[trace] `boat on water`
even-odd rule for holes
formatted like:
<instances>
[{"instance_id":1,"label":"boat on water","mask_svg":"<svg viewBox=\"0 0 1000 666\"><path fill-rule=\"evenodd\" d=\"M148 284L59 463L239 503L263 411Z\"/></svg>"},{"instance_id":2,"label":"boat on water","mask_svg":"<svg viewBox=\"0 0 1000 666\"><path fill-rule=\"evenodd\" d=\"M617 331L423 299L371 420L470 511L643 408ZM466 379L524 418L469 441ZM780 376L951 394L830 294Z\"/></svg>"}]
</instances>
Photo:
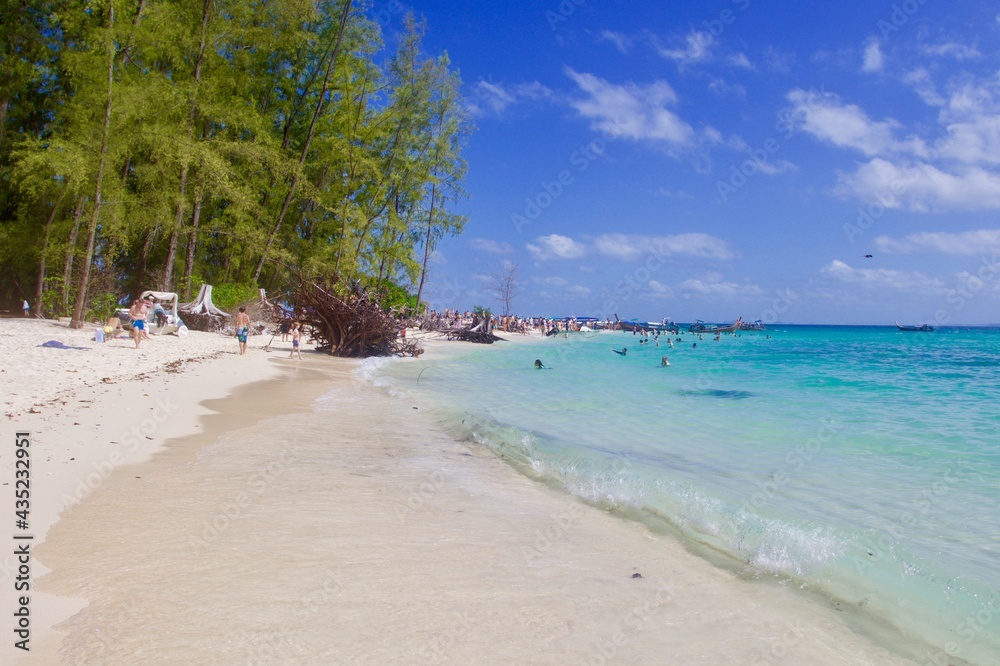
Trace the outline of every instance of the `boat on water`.
<instances>
[{"instance_id":1,"label":"boat on water","mask_svg":"<svg viewBox=\"0 0 1000 666\"><path fill-rule=\"evenodd\" d=\"M730 325L722 326L706 325L702 320L698 320L689 326L689 332L694 333L706 333L710 334L725 333L730 333L741 329L742 325L742 316Z\"/></svg>"},{"instance_id":2,"label":"boat on water","mask_svg":"<svg viewBox=\"0 0 1000 666\"><path fill-rule=\"evenodd\" d=\"M660 322L641 322L634 319L628 321L620 320L616 318L616 325L619 330L626 331L632 331L665 332L675 334L679 332L678 326L666 318Z\"/></svg>"},{"instance_id":3,"label":"boat on water","mask_svg":"<svg viewBox=\"0 0 1000 666\"><path fill-rule=\"evenodd\" d=\"M932 332L936 329L934 327L928 324L924 324L919 326L911 325L902 325L897 322L894 322L897 327L899 331L914 332Z\"/></svg>"}]
</instances>

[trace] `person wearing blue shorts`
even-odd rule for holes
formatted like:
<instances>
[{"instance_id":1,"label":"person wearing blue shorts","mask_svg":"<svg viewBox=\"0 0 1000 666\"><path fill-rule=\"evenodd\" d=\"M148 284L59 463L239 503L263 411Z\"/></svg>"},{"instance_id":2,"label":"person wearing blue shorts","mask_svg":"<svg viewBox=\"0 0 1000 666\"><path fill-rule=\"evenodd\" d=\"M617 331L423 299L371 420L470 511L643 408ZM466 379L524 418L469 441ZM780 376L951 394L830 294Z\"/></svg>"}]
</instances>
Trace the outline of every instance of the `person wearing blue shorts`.
<instances>
[{"instance_id":1,"label":"person wearing blue shorts","mask_svg":"<svg viewBox=\"0 0 1000 666\"><path fill-rule=\"evenodd\" d=\"M132 338L135 343L135 348L138 349L145 332L145 318L148 305L146 301L141 299L133 302L130 308L129 313L131 328L131 334Z\"/></svg>"},{"instance_id":2,"label":"person wearing blue shorts","mask_svg":"<svg viewBox=\"0 0 1000 666\"><path fill-rule=\"evenodd\" d=\"M246 308L241 306L237 315L235 323L236 327L236 336L239 343L240 355L246 354L247 343L250 327L250 319L246 312Z\"/></svg>"}]
</instances>

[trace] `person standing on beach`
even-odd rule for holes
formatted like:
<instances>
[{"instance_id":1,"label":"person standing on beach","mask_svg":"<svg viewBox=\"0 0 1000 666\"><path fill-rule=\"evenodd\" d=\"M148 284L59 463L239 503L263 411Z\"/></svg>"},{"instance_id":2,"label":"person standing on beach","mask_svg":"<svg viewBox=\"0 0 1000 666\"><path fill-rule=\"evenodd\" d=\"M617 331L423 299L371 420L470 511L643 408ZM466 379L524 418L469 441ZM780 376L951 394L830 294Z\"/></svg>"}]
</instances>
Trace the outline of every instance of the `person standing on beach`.
<instances>
[{"instance_id":1,"label":"person standing on beach","mask_svg":"<svg viewBox=\"0 0 1000 666\"><path fill-rule=\"evenodd\" d=\"M137 298L132 304L129 311L132 338L135 343L135 348L138 349L145 331L146 301Z\"/></svg>"},{"instance_id":2,"label":"person standing on beach","mask_svg":"<svg viewBox=\"0 0 1000 666\"><path fill-rule=\"evenodd\" d=\"M235 319L236 331L236 336L239 342L240 355L244 355L246 351L247 343L250 327L250 319L246 312L246 308L241 306Z\"/></svg>"},{"instance_id":3,"label":"person standing on beach","mask_svg":"<svg viewBox=\"0 0 1000 666\"><path fill-rule=\"evenodd\" d=\"M290 332L293 347L288 358L292 358L296 353L301 361L300 343L301 333L298 322L293 322L291 326Z\"/></svg>"},{"instance_id":4,"label":"person standing on beach","mask_svg":"<svg viewBox=\"0 0 1000 666\"><path fill-rule=\"evenodd\" d=\"M24 316L28 318L30 311L30 305L27 300L23 300L23 308Z\"/></svg>"}]
</instances>

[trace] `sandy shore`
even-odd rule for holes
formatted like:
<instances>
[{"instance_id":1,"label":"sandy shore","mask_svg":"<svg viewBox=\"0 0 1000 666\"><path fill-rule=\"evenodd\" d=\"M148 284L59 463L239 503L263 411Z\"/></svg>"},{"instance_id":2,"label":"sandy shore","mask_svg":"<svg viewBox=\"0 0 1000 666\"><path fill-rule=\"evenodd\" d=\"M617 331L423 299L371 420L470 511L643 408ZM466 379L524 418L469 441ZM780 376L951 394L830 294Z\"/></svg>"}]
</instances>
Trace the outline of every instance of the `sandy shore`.
<instances>
[{"instance_id":1,"label":"sandy shore","mask_svg":"<svg viewBox=\"0 0 1000 666\"><path fill-rule=\"evenodd\" d=\"M0 339L5 355L0 367L0 389L4 440L9 444L0 450L0 505L9 509L8 543L14 543L13 533L32 535L32 550L43 544L53 523L94 493L121 483L127 475L121 471L165 451L166 441L203 429L198 417L212 413L201 401L226 397L232 389L253 380L277 377L280 370L267 359L284 353L278 351L240 357L235 339L224 335L194 332L184 339L174 336L152 337L137 350L130 339L116 339L96 344L92 327L70 330L65 322L29 319L0 319ZM78 610L86 601L54 597L31 587L31 657L24 663L54 663L38 655L37 647L51 636L53 626ZM14 435L18 432L31 433L29 529L22 531L15 527ZM0 608L4 617L11 618L19 595L14 588L19 567L11 546L0 559ZM25 658L7 639L0 646L0 663L9 663L8 658ZM32 584L48 569L37 558L31 564ZM52 340L81 349L61 349L38 346ZM251 346L259 348L270 340L270 336L251 337Z\"/></svg>"},{"instance_id":2,"label":"sandy shore","mask_svg":"<svg viewBox=\"0 0 1000 666\"><path fill-rule=\"evenodd\" d=\"M232 338L193 336L187 340L153 340L142 361L158 367L175 344L204 344L178 374L155 370L136 380L126 350L45 350L61 357L32 356L35 378L88 373L86 381L63 382L20 379L5 438L24 428L32 432L33 520L35 543L32 654L17 654L9 637L0 648L0 662L13 653L17 663L274 663L797 664L885 664L910 663L860 635L840 615L775 585L741 579L686 551L670 538L592 507L522 476L480 447L446 437L419 406L385 394L358 377L356 362L307 355L303 362L289 362L258 350L239 358ZM91 489L86 484L126 439L122 434L152 418L165 402L172 411L130 453ZM41 323L18 329L0 321L0 334L27 339ZM9 447L3 447L3 483L14 480ZM9 574L2 584L5 618L13 596ZM55 519L82 480L84 501L71 501L57 524ZM14 507L10 486L3 486L2 506ZM94 356L70 367L69 354ZM120 375L105 375L116 362Z\"/></svg>"}]
</instances>

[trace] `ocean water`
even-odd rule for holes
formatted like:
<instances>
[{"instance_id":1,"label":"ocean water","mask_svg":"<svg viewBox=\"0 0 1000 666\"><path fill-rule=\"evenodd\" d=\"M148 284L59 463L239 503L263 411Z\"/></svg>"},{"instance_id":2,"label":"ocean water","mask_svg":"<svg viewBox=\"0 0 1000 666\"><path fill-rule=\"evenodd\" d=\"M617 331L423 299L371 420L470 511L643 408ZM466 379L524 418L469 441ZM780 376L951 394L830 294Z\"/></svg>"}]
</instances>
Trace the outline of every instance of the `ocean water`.
<instances>
[{"instance_id":1,"label":"ocean water","mask_svg":"<svg viewBox=\"0 0 1000 666\"><path fill-rule=\"evenodd\" d=\"M641 336L618 332L586 333L483 347L457 343L432 364L418 360L370 361L365 369L374 382L425 402L450 433L481 443L528 474L598 505L671 532L714 561L761 580L798 587L834 609L847 612L929 664L1000 663L1000 365L1000 329L942 329L932 333L906 333L885 327L778 326L768 331L713 337L683 333L671 349L662 335L658 343L640 344ZM535 370L536 357L550 369ZM611 352L627 346L626 357Z\"/></svg>"}]
</instances>

